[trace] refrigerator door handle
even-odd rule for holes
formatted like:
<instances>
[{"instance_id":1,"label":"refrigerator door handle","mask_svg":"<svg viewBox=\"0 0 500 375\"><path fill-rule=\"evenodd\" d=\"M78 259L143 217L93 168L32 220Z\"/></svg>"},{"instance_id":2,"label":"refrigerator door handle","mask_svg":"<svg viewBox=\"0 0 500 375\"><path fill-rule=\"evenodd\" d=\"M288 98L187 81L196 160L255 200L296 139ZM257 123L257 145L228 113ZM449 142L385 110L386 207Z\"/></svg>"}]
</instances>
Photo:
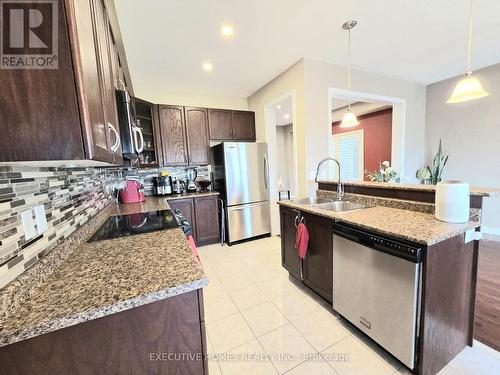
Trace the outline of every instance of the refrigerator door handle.
<instances>
[{"instance_id":1,"label":"refrigerator door handle","mask_svg":"<svg viewBox=\"0 0 500 375\"><path fill-rule=\"evenodd\" d=\"M232 207L228 207L229 210L234 211L238 211L248 209L246 208L256 207L268 205L269 203L268 201L265 201L261 202L253 203L249 204L245 204L240 206Z\"/></svg>"},{"instance_id":2,"label":"refrigerator door handle","mask_svg":"<svg viewBox=\"0 0 500 375\"><path fill-rule=\"evenodd\" d=\"M264 183L266 191L268 191L268 183L269 171L268 166L267 155L264 155Z\"/></svg>"}]
</instances>

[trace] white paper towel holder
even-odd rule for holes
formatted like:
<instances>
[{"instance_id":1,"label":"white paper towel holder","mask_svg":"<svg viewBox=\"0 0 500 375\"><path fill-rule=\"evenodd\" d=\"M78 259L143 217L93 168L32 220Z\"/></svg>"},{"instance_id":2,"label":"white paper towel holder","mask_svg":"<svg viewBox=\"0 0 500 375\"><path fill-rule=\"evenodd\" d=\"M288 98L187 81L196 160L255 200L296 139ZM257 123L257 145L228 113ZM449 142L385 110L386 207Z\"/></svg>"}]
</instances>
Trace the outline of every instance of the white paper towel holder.
<instances>
[{"instance_id":1,"label":"white paper towel holder","mask_svg":"<svg viewBox=\"0 0 500 375\"><path fill-rule=\"evenodd\" d=\"M435 202L435 218L441 221L453 223L465 223L469 221L470 201L470 193L469 184L465 182L456 180L439 181L436 187Z\"/></svg>"}]
</instances>

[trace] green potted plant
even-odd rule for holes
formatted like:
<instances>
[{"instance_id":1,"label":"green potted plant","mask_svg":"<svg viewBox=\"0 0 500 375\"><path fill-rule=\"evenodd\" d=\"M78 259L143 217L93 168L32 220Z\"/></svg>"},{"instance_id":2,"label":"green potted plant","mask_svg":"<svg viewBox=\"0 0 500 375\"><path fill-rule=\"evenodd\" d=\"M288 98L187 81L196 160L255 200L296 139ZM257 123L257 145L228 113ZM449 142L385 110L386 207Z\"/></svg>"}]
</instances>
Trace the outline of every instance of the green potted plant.
<instances>
[{"instance_id":1,"label":"green potted plant","mask_svg":"<svg viewBox=\"0 0 500 375\"><path fill-rule=\"evenodd\" d=\"M428 165L427 168L430 174L430 182L434 185L441 181L441 177L445 166L446 166L449 156L443 153L442 146L442 142L440 138L438 151L434 158L431 166Z\"/></svg>"}]
</instances>

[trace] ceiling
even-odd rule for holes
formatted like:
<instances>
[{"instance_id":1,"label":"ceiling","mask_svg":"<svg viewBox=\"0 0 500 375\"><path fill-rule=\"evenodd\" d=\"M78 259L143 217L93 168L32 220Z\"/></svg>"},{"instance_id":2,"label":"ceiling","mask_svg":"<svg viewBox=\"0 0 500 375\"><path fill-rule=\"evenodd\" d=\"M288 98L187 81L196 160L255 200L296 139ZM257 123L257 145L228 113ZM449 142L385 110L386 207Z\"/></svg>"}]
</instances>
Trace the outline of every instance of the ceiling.
<instances>
[{"instance_id":1,"label":"ceiling","mask_svg":"<svg viewBox=\"0 0 500 375\"><path fill-rule=\"evenodd\" d=\"M468 0L414 0L398 1L376 0L316 0L312 2L301 0L259 0L245 1L223 0L115 0L129 65L134 85L143 88L161 85L167 91L190 92L198 94L235 96L246 98L302 57L331 62L340 65L346 65L346 34L340 26L347 19L357 19L359 24L352 32L352 60L354 68L426 84L464 73L468 9ZM476 69L500 62L500 0L477 0L474 17L472 65ZM234 26L235 33L233 39L227 40L220 35L221 25L226 22ZM211 73L203 71L202 63L209 60L214 67Z\"/></svg>"}]
</instances>

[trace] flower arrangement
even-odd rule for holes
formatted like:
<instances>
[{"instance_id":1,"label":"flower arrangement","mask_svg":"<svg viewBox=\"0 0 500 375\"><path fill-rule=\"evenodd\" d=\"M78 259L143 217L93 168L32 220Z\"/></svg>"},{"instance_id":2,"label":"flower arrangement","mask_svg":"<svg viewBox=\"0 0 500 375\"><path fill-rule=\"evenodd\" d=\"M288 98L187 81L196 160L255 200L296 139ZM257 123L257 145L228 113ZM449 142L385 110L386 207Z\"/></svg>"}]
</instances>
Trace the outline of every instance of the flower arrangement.
<instances>
[{"instance_id":1,"label":"flower arrangement","mask_svg":"<svg viewBox=\"0 0 500 375\"><path fill-rule=\"evenodd\" d=\"M449 155L444 154L442 150L442 142L440 138L439 142L439 146L438 151L434 158L431 166L427 165L427 169L430 175L430 182L434 185L441 181L441 177L444 169L447 163Z\"/></svg>"},{"instance_id":2,"label":"flower arrangement","mask_svg":"<svg viewBox=\"0 0 500 375\"><path fill-rule=\"evenodd\" d=\"M380 163L380 167L378 171L368 172L370 171L365 171L365 173L370 180L370 181L375 182L381 182L396 183L400 182L400 177L399 173L392 168L389 161L385 161Z\"/></svg>"}]
</instances>

